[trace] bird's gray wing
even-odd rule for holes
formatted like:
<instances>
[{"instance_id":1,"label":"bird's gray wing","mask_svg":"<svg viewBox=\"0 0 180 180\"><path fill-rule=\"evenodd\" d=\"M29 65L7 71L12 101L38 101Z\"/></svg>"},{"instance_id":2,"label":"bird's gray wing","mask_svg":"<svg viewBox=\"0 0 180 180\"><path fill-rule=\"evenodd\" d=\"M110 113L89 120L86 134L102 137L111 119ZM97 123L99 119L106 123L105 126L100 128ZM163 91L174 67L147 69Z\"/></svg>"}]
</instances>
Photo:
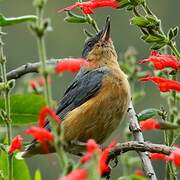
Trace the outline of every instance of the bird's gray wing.
<instances>
[{"instance_id":1,"label":"bird's gray wing","mask_svg":"<svg viewBox=\"0 0 180 180\"><path fill-rule=\"evenodd\" d=\"M100 88L102 84L102 80L103 76L109 72L108 68L106 67L102 67L94 70L81 69L81 71L77 74L75 78L71 84L65 92L63 97L61 101L59 102L58 107L56 113L62 120L66 114L70 111L74 109L79 106L85 102L97 93Z\"/></svg>"}]
</instances>

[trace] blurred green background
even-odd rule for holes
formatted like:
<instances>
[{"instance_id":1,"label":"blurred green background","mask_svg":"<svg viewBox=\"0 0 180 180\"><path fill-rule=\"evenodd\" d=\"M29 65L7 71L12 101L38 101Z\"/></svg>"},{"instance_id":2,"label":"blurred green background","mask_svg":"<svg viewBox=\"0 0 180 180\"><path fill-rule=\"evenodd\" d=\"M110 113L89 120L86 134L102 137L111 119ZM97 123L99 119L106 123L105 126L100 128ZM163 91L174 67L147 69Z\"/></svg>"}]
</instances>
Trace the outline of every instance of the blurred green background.
<instances>
[{"instance_id":1,"label":"blurred green background","mask_svg":"<svg viewBox=\"0 0 180 180\"><path fill-rule=\"evenodd\" d=\"M46 9L46 17L50 18L52 23L53 31L47 34L46 41L47 54L48 58L60 58L72 56L75 57L80 57L84 41L86 37L83 33L83 27L92 30L88 25L70 24L63 21L66 13L57 13L57 9L71 5L75 1L49 0ZM143 42L139 38L141 34L138 28L129 25L129 19L132 15L132 14L123 10L100 9L94 11L97 12L93 16L97 21L100 27L104 24L105 19L107 15L111 15L112 25L112 38L117 51L119 54L125 52L129 46L134 46L139 53L138 55L139 59L146 58L149 54L149 46ZM26 24L23 24L12 27L8 27L3 29L8 34L2 39L5 43L5 52L8 62L8 70L11 70L19 66L28 62L36 62L38 59L36 41ZM180 0L175 0L171 1L167 0L157 0L159 1L147 0L156 15L162 20L163 27L166 32L171 27L180 26L179 15ZM42 169L43 179L46 180L56 180L60 172L57 166L56 157L52 155L47 156L37 156L27 160L29 166L33 175L36 168ZM32 6L32 1L28 0L0 0L0 13L8 17L13 16L18 16L31 14L35 14L34 8ZM136 106L137 111L150 107L156 107L158 108L162 105L163 101L159 96L159 92L156 87L149 83L145 88L147 96L140 101ZM60 99L65 89L73 77L69 74L65 74L62 78L53 77L53 98L56 100ZM160 132L149 133L145 133L145 140L151 140L152 142L161 143L162 139ZM164 179L163 162L155 162L154 165L159 179ZM114 169L118 175L122 169L121 165ZM122 126L117 131L117 136L121 136ZM180 35L177 39L177 45L180 45Z\"/></svg>"}]
</instances>

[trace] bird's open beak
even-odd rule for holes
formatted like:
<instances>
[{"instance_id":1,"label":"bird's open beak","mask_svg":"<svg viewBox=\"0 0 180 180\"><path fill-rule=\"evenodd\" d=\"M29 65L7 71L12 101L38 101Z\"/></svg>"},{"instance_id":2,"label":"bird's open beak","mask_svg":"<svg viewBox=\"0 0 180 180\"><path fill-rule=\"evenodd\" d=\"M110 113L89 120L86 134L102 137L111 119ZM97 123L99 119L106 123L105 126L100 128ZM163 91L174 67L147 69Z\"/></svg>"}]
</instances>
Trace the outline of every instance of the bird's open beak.
<instances>
[{"instance_id":1,"label":"bird's open beak","mask_svg":"<svg viewBox=\"0 0 180 180\"><path fill-rule=\"evenodd\" d=\"M104 41L108 41L110 37L110 17L108 16L106 20L106 23L103 30L102 37L103 42Z\"/></svg>"}]
</instances>

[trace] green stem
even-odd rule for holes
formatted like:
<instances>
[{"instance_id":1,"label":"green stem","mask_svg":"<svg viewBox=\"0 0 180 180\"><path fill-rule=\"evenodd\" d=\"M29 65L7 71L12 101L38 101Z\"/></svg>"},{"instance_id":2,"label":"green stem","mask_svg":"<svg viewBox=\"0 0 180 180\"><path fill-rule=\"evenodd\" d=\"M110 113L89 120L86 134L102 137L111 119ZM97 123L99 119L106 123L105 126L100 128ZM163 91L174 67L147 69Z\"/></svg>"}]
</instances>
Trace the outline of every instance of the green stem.
<instances>
[{"instance_id":1,"label":"green stem","mask_svg":"<svg viewBox=\"0 0 180 180\"><path fill-rule=\"evenodd\" d=\"M177 58L178 59L180 59L180 54L176 47L171 40L169 43L169 46Z\"/></svg>"},{"instance_id":2,"label":"green stem","mask_svg":"<svg viewBox=\"0 0 180 180\"><path fill-rule=\"evenodd\" d=\"M10 89L7 88L4 93L5 109L6 114L6 118L4 119L6 124L7 130L8 141L8 145L12 144L11 143L12 137L11 118L10 109ZM1 67L2 79L5 84L7 84L8 83L6 73L6 59L3 52L3 45L1 37L1 34L0 37L0 61ZM9 154L8 155L8 180L12 180L13 178L13 156ZM1 27L0 29L0 34L1 32Z\"/></svg>"},{"instance_id":3,"label":"green stem","mask_svg":"<svg viewBox=\"0 0 180 180\"><path fill-rule=\"evenodd\" d=\"M37 25L38 30L36 31L38 48L39 56L40 61L42 66L41 69L42 75L44 76L45 82L45 87L44 92L46 100L46 104L50 107L53 108L52 100L52 96L51 87L48 81L48 73L46 65L46 59L47 59L46 55L45 40L44 41L45 30L43 26L44 21L43 18L44 6L40 8L38 6L37 8L37 12L38 20L36 25ZM55 148L58 155L58 157L59 163L62 168L63 172L64 175L67 170L68 164L68 160L66 155L62 146L59 147L57 142L58 142L59 137L58 136L57 129L57 125L55 121L51 120L50 121L51 126L55 139Z\"/></svg>"},{"instance_id":4,"label":"green stem","mask_svg":"<svg viewBox=\"0 0 180 180\"><path fill-rule=\"evenodd\" d=\"M46 58L47 60L46 55L45 47L44 38L42 37L38 37L37 41L38 45L39 57L42 64L42 70L45 81L45 87L44 91L45 95L46 103L50 108L52 105L52 101L51 88L49 83L48 82L48 74L46 70Z\"/></svg>"},{"instance_id":5,"label":"green stem","mask_svg":"<svg viewBox=\"0 0 180 180\"><path fill-rule=\"evenodd\" d=\"M44 38L44 34L40 35L37 34L37 40L39 56L40 61L42 64L42 70L45 81L45 87L44 91L47 105L50 107L52 106L52 101L51 88L49 83L48 82L48 74L46 68L46 61L47 57L46 56L46 52ZM37 12L38 18L37 24L40 30L43 25L43 9L37 8Z\"/></svg>"},{"instance_id":6,"label":"green stem","mask_svg":"<svg viewBox=\"0 0 180 180\"><path fill-rule=\"evenodd\" d=\"M87 20L88 18L88 22L91 26L92 24L92 26L96 32L99 32L99 28L96 21L88 14L87 16L86 14Z\"/></svg>"}]
</instances>

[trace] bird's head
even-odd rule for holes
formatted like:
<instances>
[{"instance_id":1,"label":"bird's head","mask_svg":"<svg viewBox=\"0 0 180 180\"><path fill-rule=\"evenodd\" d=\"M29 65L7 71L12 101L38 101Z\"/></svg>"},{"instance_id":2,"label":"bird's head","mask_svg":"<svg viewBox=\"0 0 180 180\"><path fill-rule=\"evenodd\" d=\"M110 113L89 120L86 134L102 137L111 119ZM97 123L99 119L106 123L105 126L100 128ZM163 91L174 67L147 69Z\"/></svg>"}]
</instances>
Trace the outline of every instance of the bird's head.
<instances>
[{"instance_id":1,"label":"bird's head","mask_svg":"<svg viewBox=\"0 0 180 180\"><path fill-rule=\"evenodd\" d=\"M117 57L116 52L114 48L113 43L110 36L110 19L111 18L107 17L105 25L102 30L93 37L89 38L85 43L84 48L82 52L82 57L87 59L90 60L96 59L96 60L100 59L100 60L105 58L107 59L111 59L112 55L113 56Z\"/></svg>"}]
</instances>

